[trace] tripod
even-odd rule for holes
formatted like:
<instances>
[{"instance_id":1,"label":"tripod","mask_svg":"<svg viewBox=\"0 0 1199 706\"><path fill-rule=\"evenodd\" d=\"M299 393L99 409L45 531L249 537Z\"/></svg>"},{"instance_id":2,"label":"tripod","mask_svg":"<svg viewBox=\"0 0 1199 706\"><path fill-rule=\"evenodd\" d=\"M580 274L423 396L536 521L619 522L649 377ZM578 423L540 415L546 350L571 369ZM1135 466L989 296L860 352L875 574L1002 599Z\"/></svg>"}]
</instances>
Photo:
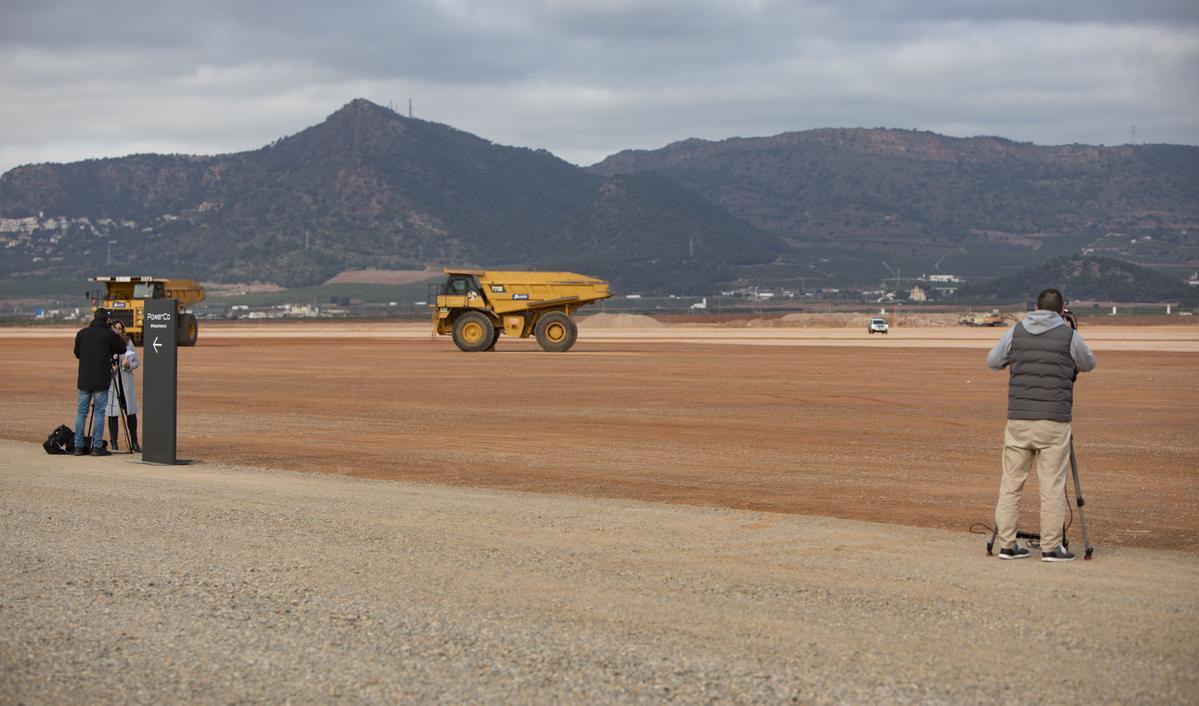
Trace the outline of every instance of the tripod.
<instances>
[{"instance_id":1,"label":"tripod","mask_svg":"<svg viewBox=\"0 0 1199 706\"><path fill-rule=\"evenodd\" d=\"M1084 509L1085 501L1082 494L1077 462L1072 434L1069 444L1069 457L1075 492L1076 505L1078 509L1084 547L1084 560L1091 560L1093 555L1093 548L1089 541ZM1016 535L1017 539L1025 539L1039 542L1041 535L1036 533L1017 531ZM993 556L992 550L997 538L998 527L993 529L991 538L986 545L987 556ZM1069 524L1063 527L1062 543L1068 550L1068 541L1065 534ZM1069 504L1069 494L1066 490L1067 504Z\"/></svg>"},{"instance_id":2,"label":"tripod","mask_svg":"<svg viewBox=\"0 0 1199 706\"><path fill-rule=\"evenodd\" d=\"M121 426L124 432L123 436L126 444L126 448L129 453L134 453L133 449L129 427L127 413L127 406L123 383L123 377L119 362L114 369L113 373L120 414Z\"/></svg>"}]
</instances>

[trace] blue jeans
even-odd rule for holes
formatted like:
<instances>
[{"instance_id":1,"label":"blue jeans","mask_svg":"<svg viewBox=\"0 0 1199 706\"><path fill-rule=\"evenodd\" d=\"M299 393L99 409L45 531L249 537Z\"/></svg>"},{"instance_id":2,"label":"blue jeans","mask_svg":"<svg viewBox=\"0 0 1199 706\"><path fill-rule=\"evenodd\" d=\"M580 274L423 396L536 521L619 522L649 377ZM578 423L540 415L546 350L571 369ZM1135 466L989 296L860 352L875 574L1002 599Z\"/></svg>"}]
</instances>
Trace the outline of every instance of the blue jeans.
<instances>
[{"instance_id":1,"label":"blue jeans","mask_svg":"<svg viewBox=\"0 0 1199 706\"><path fill-rule=\"evenodd\" d=\"M77 406L75 424L75 448L82 448L85 435L85 429L89 403L94 399L94 404L92 420L92 448L98 448L102 445L105 418L108 399L108 389L100 391L77 390Z\"/></svg>"}]
</instances>

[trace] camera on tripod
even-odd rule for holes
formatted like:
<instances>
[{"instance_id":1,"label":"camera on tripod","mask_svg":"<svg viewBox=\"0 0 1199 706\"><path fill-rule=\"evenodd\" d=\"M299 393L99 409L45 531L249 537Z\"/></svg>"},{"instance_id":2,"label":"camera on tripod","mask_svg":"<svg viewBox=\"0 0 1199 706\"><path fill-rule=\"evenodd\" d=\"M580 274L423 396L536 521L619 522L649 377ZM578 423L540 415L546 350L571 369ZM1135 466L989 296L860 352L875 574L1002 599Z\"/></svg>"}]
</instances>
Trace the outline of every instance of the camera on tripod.
<instances>
[{"instance_id":1,"label":"camera on tripod","mask_svg":"<svg viewBox=\"0 0 1199 706\"><path fill-rule=\"evenodd\" d=\"M1064 304L1061 316L1071 327L1072 329L1077 330L1078 328L1077 316Z\"/></svg>"}]
</instances>

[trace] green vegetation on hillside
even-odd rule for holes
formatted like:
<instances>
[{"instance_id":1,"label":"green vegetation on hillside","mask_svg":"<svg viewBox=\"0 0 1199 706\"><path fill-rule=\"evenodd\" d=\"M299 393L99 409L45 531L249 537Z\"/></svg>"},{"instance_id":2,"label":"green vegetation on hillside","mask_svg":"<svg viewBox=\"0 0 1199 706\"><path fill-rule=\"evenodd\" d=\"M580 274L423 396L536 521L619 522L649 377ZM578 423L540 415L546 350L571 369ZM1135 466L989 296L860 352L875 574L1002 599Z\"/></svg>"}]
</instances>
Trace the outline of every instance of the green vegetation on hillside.
<instances>
[{"instance_id":1,"label":"green vegetation on hillside","mask_svg":"<svg viewBox=\"0 0 1199 706\"><path fill-rule=\"evenodd\" d=\"M1129 302L1178 301L1186 295L1187 286L1181 281L1137 265L1105 257L1083 256L1063 256L1014 274L982 284L966 286L957 292L961 300L998 300L1007 301L1032 299L1043 289L1053 287L1061 290L1068 299Z\"/></svg>"}]
</instances>

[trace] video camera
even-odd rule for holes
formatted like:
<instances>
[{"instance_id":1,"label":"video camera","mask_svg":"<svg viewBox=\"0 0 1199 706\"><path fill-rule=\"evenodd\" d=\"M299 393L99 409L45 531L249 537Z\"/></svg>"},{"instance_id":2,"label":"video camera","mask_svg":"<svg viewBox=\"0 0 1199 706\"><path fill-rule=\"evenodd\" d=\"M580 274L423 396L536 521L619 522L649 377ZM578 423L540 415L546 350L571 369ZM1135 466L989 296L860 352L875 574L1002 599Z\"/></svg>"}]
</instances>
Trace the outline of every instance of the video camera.
<instances>
[{"instance_id":1,"label":"video camera","mask_svg":"<svg viewBox=\"0 0 1199 706\"><path fill-rule=\"evenodd\" d=\"M1064 320L1076 331L1078 328L1077 316L1068 308L1068 302L1063 302L1063 309L1061 315Z\"/></svg>"}]
</instances>

